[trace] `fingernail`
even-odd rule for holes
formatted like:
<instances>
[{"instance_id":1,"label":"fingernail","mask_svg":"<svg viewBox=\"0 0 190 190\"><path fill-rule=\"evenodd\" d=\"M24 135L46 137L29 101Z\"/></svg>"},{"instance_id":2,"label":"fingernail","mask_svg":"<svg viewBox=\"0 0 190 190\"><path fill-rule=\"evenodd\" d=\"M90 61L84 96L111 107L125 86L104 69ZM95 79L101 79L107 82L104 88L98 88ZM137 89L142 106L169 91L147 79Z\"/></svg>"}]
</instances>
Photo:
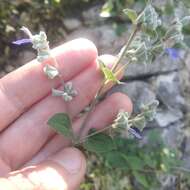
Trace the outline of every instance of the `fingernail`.
<instances>
[{"instance_id":1,"label":"fingernail","mask_svg":"<svg viewBox=\"0 0 190 190\"><path fill-rule=\"evenodd\" d=\"M71 174L74 174L79 173L82 167L83 159L83 157L79 150L73 148L70 148L66 149L62 151L55 156L54 155L53 160L57 162L59 164L64 167L65 170Z\"/></svg>"}]
</instances>

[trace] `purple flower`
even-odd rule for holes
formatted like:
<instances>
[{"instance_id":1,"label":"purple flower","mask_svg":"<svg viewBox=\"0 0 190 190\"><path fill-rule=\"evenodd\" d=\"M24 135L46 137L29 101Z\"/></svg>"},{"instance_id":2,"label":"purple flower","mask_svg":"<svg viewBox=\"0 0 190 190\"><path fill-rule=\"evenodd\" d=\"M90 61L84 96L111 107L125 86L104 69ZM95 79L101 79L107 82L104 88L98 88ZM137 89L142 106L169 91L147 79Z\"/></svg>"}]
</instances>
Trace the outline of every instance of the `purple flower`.
<instances>
[{"instance_id":1,"label":"purple flower","mask_svg":"<svg viewBox=\"0 0 190 190\"><path fill-rule=\"evenodd\" d=\"M26 39L22 39L12 42L14 45L18 45L31 44L32 42L32 40L28 38Z\"/></svg>"},{"instance_id":2,"label":"purple flower","mask_svg":"<svg viewBox=\"0 0 190 190\"><path fill-rule=\"evenodd\" d=\"M142 139L142 137L141 133L139 129L135 127L131 128L131 126L128 130L132 135L139 139Z\"/></svg>"},{"instance_id":3,"label":"purple flower","mask_svg":"<svg viewBox=\"0 0 190 190\"><path fill-rule=\"evenodd\" d=\"M169 56L170 57L174 60L178 59L179 57L180 59L180 53L178 49L174 48L166 48L165 51Z\"/></svg>"}]
</instances>

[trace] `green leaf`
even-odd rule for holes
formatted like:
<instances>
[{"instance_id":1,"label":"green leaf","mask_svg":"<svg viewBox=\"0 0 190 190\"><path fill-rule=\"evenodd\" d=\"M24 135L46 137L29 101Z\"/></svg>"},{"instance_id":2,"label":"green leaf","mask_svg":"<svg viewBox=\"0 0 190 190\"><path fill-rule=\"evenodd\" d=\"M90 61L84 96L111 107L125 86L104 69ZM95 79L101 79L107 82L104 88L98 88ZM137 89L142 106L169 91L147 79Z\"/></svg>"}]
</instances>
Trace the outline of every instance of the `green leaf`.
<instances>
[{"instance_id":1,"label":"green leaf","mask_svg":"<svg viewBox=\"0 0 190 190\"><path fill-rule=\"evenodd\" d=\"M157 164L156 159L153 158L148 154L143 153L145 154L141 156L145 157L144 158L144 163L148 166L152 168L156 168Z\"/></svg>"},{"instance_id":2,"label":"green leaf","mask_svg":"<svg viewBox=\"0 0 190 190\"><path fill-rule=\"evenodd\" d=\"M113 3L109 1L107 2L103 5L100 15L100 16L104 18L108 18L112 16L112 12L114 7L113 8Z\"/></svg>"},{"instance_id":3,"label":"green leaf","mask_svg":"<svg viewBox=\"0 0 190 190\"><path fill-rule=\"evenodd\" d=\"M115 145L111 137L103 133L99 133L99 134L93 136L87 139L84 143L84 148L88 150L89 151L97 153L101 153L108 152L114 149L115 149Z\"/></svg>"},{"instance_id":4,"label":"green leaf","mask_svg":"<svg viewBox=\"0 0 190 190\"><path fill-rule=\"evenodd\" d=\"M48 125L52 128L58 133L63 135L67 137L72 137L73 133L72 134L71 121L69 117L66 113L58 113L56 114L48 120Z\"/></svg>"},{"instance_id":5,"label":"green leaf","mask_svg":"<svg viewBox=\"0 0 190 190\"><path fill-rule=\"evenodd\" d=\"M120 83L120 81L119 81L111 70L111 69L106 66L101 60L98 60L100 67L100 68L103 73L106 80L105 84L106 83L107 83L111 81L118 83Z\"/></svg>"},{"instance_id":6,"label":"green leaf","mask_svg":"<svg viewBox=\"0 0 190 190\"><path fill-rule=\"evenodd\" d=\"M126 156L124 155L126 160L127 160L128 163L130 168L133 170L141 170L142 169L144 165L142 161L136 156L132 156L128 155Z\"/></svg>"},{"instance_id":7,"label":"green leaf","mask_svg":"<svg viewBox=\"0 0 190 190\"><path fill-rule=\"evenodd\" d=\"M125 15L127 15L134 25L136 22L136 20L138 16L135 10L129 9L124 9L123 11Z\"/></svg>"},{"instance_id":8,"label":"green leaf","mask_svg":"<svg viewBox=\"0 0 190 190\"><path fill-rule=\"evenodd\" d=\"M111 167L125 169L129 169L129 166L122 153L118 151L113 151L106 153L106 159L108 163Z\"/></svg>"},{"instance_id":9,"label":"green leaf","mask_svg":"<svg viewBox=\"0 0 190 190\"><path fill-rule=\"evenodd\" d=\"M143 175L139 173L134 171L133 174L138 182L142 185L147 188L149 188L149 185L145 175Z\"/></svg>"}]
</instances>

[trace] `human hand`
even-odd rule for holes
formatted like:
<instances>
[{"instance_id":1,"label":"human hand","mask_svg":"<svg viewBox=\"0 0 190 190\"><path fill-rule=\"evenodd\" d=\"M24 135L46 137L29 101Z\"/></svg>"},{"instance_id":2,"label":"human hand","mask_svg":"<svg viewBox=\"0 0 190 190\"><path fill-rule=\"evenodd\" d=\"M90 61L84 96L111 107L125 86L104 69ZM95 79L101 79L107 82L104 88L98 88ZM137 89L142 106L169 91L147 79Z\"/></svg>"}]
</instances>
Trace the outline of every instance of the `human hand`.
<instances>
[{"instance_id":1,"label":"human hand","mask_svg":"<svg viewBox=\"0 0 190 190\"><path fill-rule=\"evenodd\" d=\"M101 84L102 77L103 77L96 64L97 52L96 48L90 41L83 39L78 39L67 43L52 50L52 54L55 56L60 68L62 77L64 81L72 81L74 87L79 94L70 102L66 103L60 98L52 97L50 93L52 86L59 86L59 80L51 81L46 78L43 73L43 65L34 60L15 71L9 74L0 80L0 137L0 177L0 189L5 190L32 190L36 189L45 190L72 190L76 189L84 177L86 165L85 159L82 153L75 148L67 148L70 142L62 136L58 135L47 126L48 119L57 112L67 112L73 120L73 129L77 132L84 118L79 118L75 117L90 103ZM123 109L129 112L132 110L132 105L128 97L120 93L115 93L107 98L98 105L92 113L87 124L88 127L101 128L111 123L118 113L119 109ZM113 56L101 56L105 63L111 64L113 61Z\"/></svg>"}]
</instances>

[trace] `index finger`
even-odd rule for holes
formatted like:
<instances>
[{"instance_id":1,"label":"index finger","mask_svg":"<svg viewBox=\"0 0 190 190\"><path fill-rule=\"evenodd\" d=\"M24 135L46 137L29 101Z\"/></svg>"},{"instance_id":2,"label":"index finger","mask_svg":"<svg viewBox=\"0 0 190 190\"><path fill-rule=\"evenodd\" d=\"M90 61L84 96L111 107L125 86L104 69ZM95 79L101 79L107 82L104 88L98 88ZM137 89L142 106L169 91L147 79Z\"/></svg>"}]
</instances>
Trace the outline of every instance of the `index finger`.
<instances>
[{"instance_id":1,"label":"index finger","mask_svg":"<svg viewBox=\"0 0 190 190\"><path fill-rule=\"evenodd\" d=\"M52 84L43 73L43 65L34 60L15 71L9 74L0 80L0 102L1 106L0 111L0 131L4 129L8 125L12 122L31 106L50 93L52 86ZM84 39L78 39L69 42L58 47L52 50L52 53L55 57L58 63L59 68L63 79L65 81L69 80L76 75L93 63L97 56L97 52L96 48L94 44L88 40ZM54 86L58 85L60 83L59 79L52 82Z\"/></svg>"}]
</instances>

